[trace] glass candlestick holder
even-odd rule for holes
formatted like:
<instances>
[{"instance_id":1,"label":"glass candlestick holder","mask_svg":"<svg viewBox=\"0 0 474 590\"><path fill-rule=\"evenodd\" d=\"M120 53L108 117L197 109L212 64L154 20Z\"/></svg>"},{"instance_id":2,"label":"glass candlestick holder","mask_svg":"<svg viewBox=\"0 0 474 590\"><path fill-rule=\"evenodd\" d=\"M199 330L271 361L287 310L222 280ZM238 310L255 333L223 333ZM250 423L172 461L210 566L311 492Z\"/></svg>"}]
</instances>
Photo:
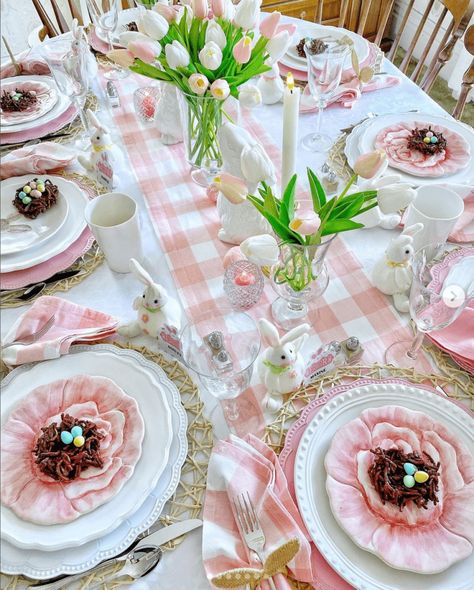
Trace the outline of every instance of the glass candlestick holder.
<instances>
[{"instance_id":1,"label":"glass candlestick holder","mask_svg":"<svg viewBox=\"0 0 474 590\"><path fill-rule=\"evenodd\" d=\"M143 123L152 123L155 119L157 106L160 93L160 89L155 86L138 88L134 93L134 107L139 119Z\"/></svg>"},{"instance_id":2,"label":"glass candlestick holder","mask_svg":"<svg viewBox=\"0 0 474 590\"><path fill-rule=\"evenodd\" d=\"M233 308L241 310L247 310L258 302L262 294L264 286L264 277L259 267L255 264L246 260L238 260L227 267L224 276L224 291Z\"/></svg>"}]
</instances>

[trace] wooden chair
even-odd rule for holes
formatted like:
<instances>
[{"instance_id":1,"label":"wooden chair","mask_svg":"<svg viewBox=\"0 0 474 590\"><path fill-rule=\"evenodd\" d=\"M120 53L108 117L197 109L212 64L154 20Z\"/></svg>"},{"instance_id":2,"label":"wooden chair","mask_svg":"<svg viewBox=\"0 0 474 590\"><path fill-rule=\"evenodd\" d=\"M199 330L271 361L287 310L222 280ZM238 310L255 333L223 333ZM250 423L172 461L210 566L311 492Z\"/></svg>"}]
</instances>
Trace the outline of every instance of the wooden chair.
<instances>
[{"instance_id":1,"label":"wooden chair","mask_svg":"<svg viewBox=\"0 0 474 590\"><path fill-rule=\"evenodd\" d=\"M429 90L443 66L451 58L454 47L466 30L474 10L474 0L439 0L443 7L435 23L432 31L410 76L412 80L419 84L425 91ZM337 26L345 27L362 35L367 34L367 23L370 15L377 15L377 31L371 40L378 45L381 45L389 23L393 18L393 10L396 0L341 0L339 17ZM415 49L428 23L435 7L435 0L424 0L424 9L408 48L399 67L403 73L408 74L411 63L415 61L414 54ZM393 61L400 46L400 41L408 23L417 17L414 11L415 0L408 0L408 5L404 13L398 30L387 54L388 59ZM325 0L316 0L316 22L324 22L324 12ZM436 36L444 22L447 29L440 42L436 45ZM434 44L436 48L430 62L426 64L427 58Z\"/></svg>"},{"instance_id":2,"label":"wooden chair","mask_svg":"<svg viewBox=\"0 0 474 590\"><path fill-rule=\"evenodd\" d=\"M452 115L455 119L460 119L462 116L469 92L474 85L474 57L470 65L463 76L460 95ZM467 51L473 56L474 56L474 25L471 25L467 30L464 37L464 45Z\"/></svg>"}]
</instances>

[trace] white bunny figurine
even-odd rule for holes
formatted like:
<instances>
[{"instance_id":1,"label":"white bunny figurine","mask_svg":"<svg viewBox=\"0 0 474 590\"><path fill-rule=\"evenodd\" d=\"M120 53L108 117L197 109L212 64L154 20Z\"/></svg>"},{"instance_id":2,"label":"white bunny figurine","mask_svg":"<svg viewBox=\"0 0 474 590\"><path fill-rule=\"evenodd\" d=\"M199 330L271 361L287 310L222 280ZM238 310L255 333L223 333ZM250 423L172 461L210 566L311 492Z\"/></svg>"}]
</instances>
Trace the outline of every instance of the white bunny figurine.
<instances>
[{"instance_id":1,"label":"white bunny figurine","mask_svg":"<svg viewBox=\"0 0 474 590\"><path fill-rule=\"evenodd\" d=\"M397 310L401 312L405 312L409 311L409 292L412 281L411 259L414 252L413 243L413 236L424 228L422 223L417 223L405 228L402 233L393 238L389 244L385 252L385 256L375 264L372 275L372 280L375 287L385 294L393 296L394 304Z\"/></svg>"},{"instance_id":2,"label":"white bunny figurine","mask_svg":"<svg viewBox=\"0 0 474 590\"><path fill-rule=\"evenodd\" d=\"M84 31L84 27L79 25L78 21L75 17L72 22L72 27L71 27L73 39L71 45L71 50L74 56L82 55L85 60L86 65L87 79L90 81L97 77L98 69L98 64L91 51L86 35Z\"/></svg>"},{"instance_id":3,"label":"white bunny figurine","mask_svg":"<svg viewBox=\"0 0 474 590\"><path fill-rule=\"evenodd\" d=\"M108 188L113 188L112 149L111 141L106 128L102 125L92 111L88 108L86 115L92 130L90 138L91 146L90 155L87 157L83 155L78 155L78 161L88 172L94 172L96 179Z\"/></svg>"},{"instance_id":4,"label":"white bunny figurine","mask_svg":"<svg viewBox=\"0 0 474 590\"><path fill-rule=\"evenodd\" d=\"M154 282L149 273L133 258L130 261L130 269L146 287L142 295L135 298L133 305L133 309L137 310L137 320L119 327L118 333L128 338L132 338L142 334L159 337L161 331L164 326L171 326L179 330L181 322L181 311L178 302L174 299L169 297L164 287Z\"/></svg>"},{"instance_id":5,"label":"white bunny figurine","mask_svg":"<svg viewBox=\"0 0 474 590\"><path fill-rule=\"evenodd\" d=\"M262 318L258 322L262 340L267 346L259 361L259 375L267 389L266 408L273 412L277 411L282 404L282 396L295 390L300 386L303 380L305 364L300 350L308 337L310 326L306 323L292 329L281 338L277 329L273 324Z\"/></svg>"}]
</instances>

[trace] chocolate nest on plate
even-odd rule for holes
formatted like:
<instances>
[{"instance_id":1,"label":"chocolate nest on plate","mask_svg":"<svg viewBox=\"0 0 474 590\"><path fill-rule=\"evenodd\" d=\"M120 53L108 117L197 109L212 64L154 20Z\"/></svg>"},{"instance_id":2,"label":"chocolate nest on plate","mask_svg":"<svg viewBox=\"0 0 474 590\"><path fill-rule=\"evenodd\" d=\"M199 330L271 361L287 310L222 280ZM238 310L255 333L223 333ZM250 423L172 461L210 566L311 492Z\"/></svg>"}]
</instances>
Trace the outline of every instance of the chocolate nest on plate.
<instances>
[{"instance_id":1,"label":"chocolate nest on plate","mask_svg":"<svg viewBox=\"0 0 474 590\"><path fill-rule=\"evenodd\" d=\"M40 182L35 178L32 182L45 189L41 192L33 188L29 193L25 194L24 190L24 186L17 189L15 196L13 200L13 204L19 213L30 219L36 219L42 213L46 211L56 204L59 192L57 185L55 185L47 178L44 183Z\"/></svg>"},{"instance_id":2,"label":"chocolate nest on plate","mask_svg":"<svg viewBox=\"0 0 474 590\"><path fill-rule=\"evenodd\" d=\"M368 471L371 482L384 504L388 502L397 505L401 511L411 500L417 507L427 509L430 501L436 505L438 501L437 495L440 463L435 464L431 457L425 453L422 459L418 453L406 454L397 449L384 450L379 447L371 450L375 457ZM406 487L403 480L406 475L404 467L405 463L411 463L420 471L424 471L429 475L429 479L423 483L417 483L411 488Z\"/></svg>"},{"instance_id":3,"label":"chocolate nest on plate","mask_svg":"<svg viewBox=\"0 0 474 590\"><path fill-rule=\"evenodd\" d=\"M416 128L410 132L412 134L408 137L407 146L410 149L414 149L426 155L431 155L441 153L446 150L447 142L442 133L434 133L430 126L429 128L420 129Z\"/></svg>"},{"instance_id":4,"label":"chocolate nest on plate","mask_svg":"<svg viewBox=\"0 0 474 590\"><path fill-rule=\"evenodd\" d=\"M35 446L32 452L39 469L46 475L57 481L68 482L78 478L81 472L89 467L103 468L103 462L100 455L100 441L105 437L93 422L86 420L79 420L67 414L61 414L61 424L53 423L41 429L42 433L38 438ZM84 439L84 445L77 447L73 443L65 444L61 439L61 431L70 432L74 426L82 427L82 435Z\"/></svg>"},{"instance_id":5,"label":"chocolate nest on plate","mask_svg":"<svg viewBox=\"0 0 474 590\"><path fill-rule=\"evenodd\" d=\"M17 88L15 90L10 92L4 91L0 99L0 106L3 112L21 112L26 110L36 103L38 101L36 94L29 91L25 92Z\"/></svg>"},{"instance_id":6,"label":"chocolate nest on plate","mask_svg":"<svg viewBox=\"0 0 474 590\"><path fill-rule=\"evenodd\" d=\"M321 40L314 38L312 39L302 38L296 46L297 53L301 57L306 57L305 49L305 45L310 41L309 47L309 51L312 55L316 55L324 53L329 46Z\"/></svg>"}]
</instances>

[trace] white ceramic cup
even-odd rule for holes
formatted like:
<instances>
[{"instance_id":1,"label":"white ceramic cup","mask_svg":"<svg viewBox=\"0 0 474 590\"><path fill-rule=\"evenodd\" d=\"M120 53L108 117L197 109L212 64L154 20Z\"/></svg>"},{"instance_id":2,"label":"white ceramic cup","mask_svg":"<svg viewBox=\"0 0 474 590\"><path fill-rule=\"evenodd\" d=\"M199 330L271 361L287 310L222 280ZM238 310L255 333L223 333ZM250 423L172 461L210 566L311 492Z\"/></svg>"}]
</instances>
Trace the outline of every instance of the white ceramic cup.
<instances>
[{"instance_id":1,"label":"white ceramic cup","mask_svg":"<svg viewBox=\"0 0 474 590\"><path fill-rule=\"evenodd\" d=\"M100 247L104 254L108 265L114 272L125 273L130 272L129 261L131 257L141 260L142 252L138 206L135 200L123 193L111 192L97 197L89 202L85 210L85 218Z\"/></svg>"},{"instance_id":2,"label":"white ceramic cup","mask_svg":"<svg viewBox=\"0 0 474 590\"><path fill-rule=\"evenodd\" d=\"M442 244L446 242L457 221L464 211L464 200L456 193L443 186L433 185L428 185L419 188L414 199L408 208L405 222L405 227L421 222L425 227L414 236L413 241L414 250L416 251L430 244Z\"/></svg>"}]
</instances>

